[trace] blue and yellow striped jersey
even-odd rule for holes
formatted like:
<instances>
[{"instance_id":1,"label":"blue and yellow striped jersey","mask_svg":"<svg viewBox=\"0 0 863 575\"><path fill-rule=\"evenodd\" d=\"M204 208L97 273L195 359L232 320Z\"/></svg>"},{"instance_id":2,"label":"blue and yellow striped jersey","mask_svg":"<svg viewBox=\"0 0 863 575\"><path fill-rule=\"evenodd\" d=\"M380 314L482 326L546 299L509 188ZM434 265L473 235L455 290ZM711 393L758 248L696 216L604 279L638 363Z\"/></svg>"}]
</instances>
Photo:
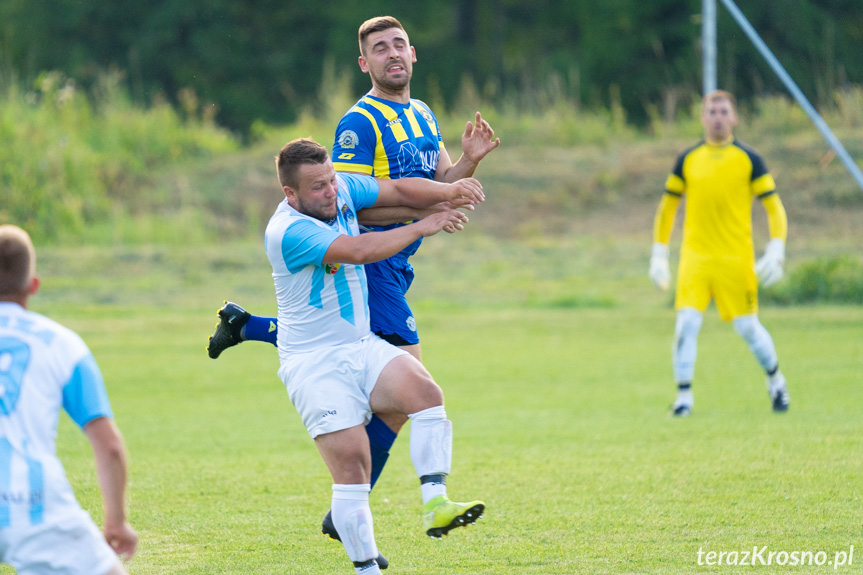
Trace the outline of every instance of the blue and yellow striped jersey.
<instances>
[{"instance_id":1,"label":"blue and yellow striped jersey","mask_svg":"<svg viewBox=\"0 0 863 575\"><path fill-rule=\"evenodd\" d=\"M387 179L410 177L434 178L441 150L444 146L438 123L431 109L423 101L412 99L407 105L377 98L367 94L356 103L342 118L337 126L332 156L335 169L341 172L356 172ZM399 253L406 258L416 252L422 240L418 240ZM403 224L376 228L372 229L384 230Z\"/></svg>"},{"instance_id":2,"label":"blue and yellow striped jersey","mask_svg":"<svg viewBox=\"0 0 863 575\"><path fill-rule=\"evenodd\" d=\"M713 145L703 142L681 154L666 182L666 193L679 197L686 195L686 214L683 226L682 252L690 251L704 255L753 258L752 225L752 204L755 197L763 198L775 192L775 182L760 156L751 149L735 140L725 145Z\"/></svg>"},{"instance_id":3,"label":"blue and yellow striped jersey","mask_svg":"<svg viewBox=\"0 0 863 575\"><path fill-rule=\"evenodd\" d=\"M443 142L437 120L428 106L419 100L411 99L409 104L402 104L365 95L342 118L337 126L333 151L333 162L336 170L362 173L381 178L396 179L404 177L424 177L433 180Z\"/></svg>"}]
</instances>

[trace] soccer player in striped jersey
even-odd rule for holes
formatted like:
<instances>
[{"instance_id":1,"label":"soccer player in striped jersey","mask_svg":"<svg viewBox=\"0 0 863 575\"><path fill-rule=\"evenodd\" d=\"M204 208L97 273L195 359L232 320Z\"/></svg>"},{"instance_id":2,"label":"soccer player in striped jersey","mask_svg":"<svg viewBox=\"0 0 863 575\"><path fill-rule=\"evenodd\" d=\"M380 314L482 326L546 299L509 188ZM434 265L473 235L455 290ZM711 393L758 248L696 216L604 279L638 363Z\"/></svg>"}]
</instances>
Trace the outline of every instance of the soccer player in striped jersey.
<instances>
[{"instance_id":1,"label":"soccer player in striped jersey","mask_svg":"<svg viewBox=\"0 0 863 575\"><path fill-rule=\"evenodd\" d=\"M501 143L488 123L478 111L473 122L467 122L461 141L463 153L454 164L446 150L436 116L424 102L411 98L410 83L416 52L400 22L389 15L369 19L360 26L358 36L360 54L358 61L361 72L369 74L372 89L345 113L336 130L332 159L337 172L365 174L384 179L421 177L442 182L452 182L472 175L482 159ZM375 334L421 359L420 345L415 319L406 299L406 294L414 278L414 271L408 260L422 243L419 239L390 258L367 265L371 329ZM219 311L220 321L208 344L208 354L215 359L225 349L246 340L277 343L278 325L276 318L251 315L236 303L228 302ZM382 470L396 436L406 419L396 414L382 417L374 416L367 426L372 452L372 487ZM446 204L421 210L402 206L362 209L357 214L359 222L369 230L381 231L400 227L436 210L449 209ZM322 527L324 533L338 539L328 513Z\"/></svg>"},{"instance_id":2,"label":"soccer player in striped jersey","mask_svg":"<svg viewBox=\"0 0 863 575\"><path fill-rule=\"evenodd\" d=\"M35 272L36 256L30 236L18 226L2 225L0 229L0 563L10 564L20 573L62 573L70 575L121 575L127 573L117 555L130 558L136 550L137 535L128 523L124 498L126 483L126 455L121 435L115 424L100 370L86 345L77 334L42 315L27 310L28 299L37 292L40 284ZM59 413L61 407L83 431L93 448L105 514L102 533L78 503L56 453L55 443Z\"/></svg>"},{"instance_id":3,"label":"soccer player in striped jersey","mask_svg":"<svg viewBox=\"0 0 863 575\"><path fill-rule=\"evenodd\" d=\"M697 339L705 309L713 298L723 321L731 321L767 375L767 386L773 411L786 412L790 404L786 381L780 370L773 340L758 318L757 285L769 286L782 279L788 219L772 178L759 154L734 139L733 129L737 124L736 103L732 94L718 90L705 95L702 106L702 122L705 132L705 140L681 154L666 182L666 188L655 217L649 276L660 289L668 290L671 278L668 260L668 246L678 205L685 196L685 216L675 299L677 315L672 353L674 375L679 390L672 408L674 416L688 416L694 407L692 387L697 348ZM757 197L767 214L770 237L763 256L755 263L752 235L751 206Z\"/></svg>"}]
</instances>

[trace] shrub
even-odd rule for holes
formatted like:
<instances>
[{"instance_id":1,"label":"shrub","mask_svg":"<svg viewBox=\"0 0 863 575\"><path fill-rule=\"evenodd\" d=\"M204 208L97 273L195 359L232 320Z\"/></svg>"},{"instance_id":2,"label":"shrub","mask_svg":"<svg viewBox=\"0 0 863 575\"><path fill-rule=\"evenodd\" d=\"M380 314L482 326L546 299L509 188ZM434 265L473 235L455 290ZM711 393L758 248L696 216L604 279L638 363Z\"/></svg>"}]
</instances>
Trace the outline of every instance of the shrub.
<instances>
[{"instance_id":1,"label":"shrub","mask_svg":"<svg viewBox=\"0 0 863 575\"><path fill-rule=\"evenodd\" d=\"M837 257L821 258L803 263L793 270L786 281L764 291L761 297L763 301L782 304L834 303L839 304L863 304L863 260L846 255Z\"/></svg>"}]
</instances>

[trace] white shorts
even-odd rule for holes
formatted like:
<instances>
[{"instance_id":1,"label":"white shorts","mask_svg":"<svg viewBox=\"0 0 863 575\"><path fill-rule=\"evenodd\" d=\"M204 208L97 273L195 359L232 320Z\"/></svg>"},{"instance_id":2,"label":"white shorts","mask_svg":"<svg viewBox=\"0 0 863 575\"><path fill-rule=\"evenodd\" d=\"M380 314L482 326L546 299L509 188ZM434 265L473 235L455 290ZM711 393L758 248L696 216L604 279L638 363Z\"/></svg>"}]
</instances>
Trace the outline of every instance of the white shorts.
<instances>
[{"instance_id":1,"label":"white shorts","mask_svg":"<svg viewBox=\"0 0 863 575\"><path fill-rule=\"evenodd\" d=\"M79 509L77 513L67 516L59 521L31 526L17 526L0 529L0 562L9 564L17 570L18 575L41 575L49 573L59 575L103 575L115 566L119 558L107 543L87 512Z\"/></svg>"},{"instance_id":2,"label":"white shorts","mask_svg":"<svg viewBox=\"0 0 863 575\"><path fill-rule=\"evenodd\" d=\"M369 335L353 343L319 349L311 352L294 354L283 360L278 373L285 385L290 399L300 415L305 426L312 438L322 434L338 431L369 422L372 414L369 403L370 395L384 367L394 358L408 352L387 342L374 335Z\"/></svg>"}]
</instances>

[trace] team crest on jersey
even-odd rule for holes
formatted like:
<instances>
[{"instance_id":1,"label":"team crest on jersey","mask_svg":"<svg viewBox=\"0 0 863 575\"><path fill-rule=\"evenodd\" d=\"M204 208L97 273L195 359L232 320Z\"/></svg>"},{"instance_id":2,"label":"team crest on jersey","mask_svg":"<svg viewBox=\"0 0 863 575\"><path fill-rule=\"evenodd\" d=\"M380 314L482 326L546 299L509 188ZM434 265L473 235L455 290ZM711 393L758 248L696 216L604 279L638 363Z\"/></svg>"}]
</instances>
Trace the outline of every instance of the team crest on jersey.
<instances>
[{"instance_id":1,"label":"team crest on jersey","mask_svg":"<svg viewBox=\"0 0 863 575\"><path fill-rule=\"evenodd\" d=\"M427 122L432 123L434 122L434 118L429 110L421 109L420 113Z\"/></svg>"},{"instance_id":2,"label":"team crest on jersey","mask_svg":"<svg viewBox=\"0 0 863 575\"><path fill-rule=\"evenodd\" d=\"M347 204L343 204L341 211L343 216L348 223L352 223L355 218L354 214Z\"/></svg>"},{"instance_id":3,"label":"team crest on jersey","mask_svg":"<svg viewBox=\"0 0 863 575\"><path fill-rule=\"evenodd\" d=\"M350 130L345 130L339 135L338 139L338 143L341 148L350 149L355 148L358 144L358 136L354 131Z\"/></svg>"},{"instance_id":4,"label":"team crest on jersey","mask_svg":"<svg viewBox=\"0 0 863 575\"><path fill-rule=\"evenodd\" d=\"M338 263L333 263L335 264L325 264L325 273L328 275L332 275L336 274L339 270L342 264Z\"/></svg>"}]
</instances>

